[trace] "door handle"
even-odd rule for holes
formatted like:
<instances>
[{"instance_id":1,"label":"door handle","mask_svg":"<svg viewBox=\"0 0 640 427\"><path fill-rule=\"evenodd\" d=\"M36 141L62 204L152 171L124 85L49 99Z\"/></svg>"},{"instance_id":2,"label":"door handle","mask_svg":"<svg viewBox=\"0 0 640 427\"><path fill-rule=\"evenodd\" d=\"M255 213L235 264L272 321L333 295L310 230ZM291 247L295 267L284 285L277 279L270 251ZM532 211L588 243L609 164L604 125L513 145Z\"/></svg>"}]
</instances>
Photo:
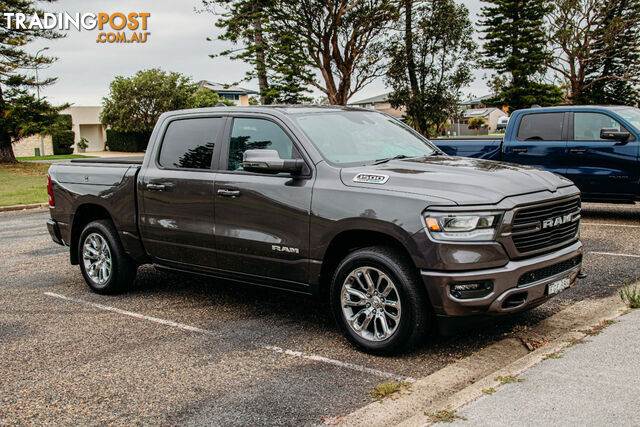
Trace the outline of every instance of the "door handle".
<instances>
[{"instance_id":1,"label":"door handle","mask_svg":"<svg viewBox=\"0 0 640 427\"><path fill-rule=\"evenodd\" d=\"M513 148L513 152L516 153L525 153L529 150L526 148Z\"/></svg>"},{"instance_id":2,"label":"door handle","mask_svg":"<svg viewBox=\"0 0 640 427\"><path fill-rule=\"evenodd\" d=\"M581 153L585 153L587 150L583 148L582 149L578 148L573 148L569 150L571 151L569 152L574 153L580 154Z\"/></svg>"},{"instance_id":3,"label":"door handle","mask_svg":"<svg viewBox=\"0 0 640 427\"><path fill-rule=\"evenodd\" d=\"M149 191L158 191L160 192L165 190L166 188L167 187L163 184L151 184L151 183L146 185L146 189Z\"/></svg>"},{"instance_id":4,"label":"door handle","mask_svg":"<svg viewBox=\"0 0 640 427\"><path fill-rule=\"evenodd\" d=\"M240 196L240 191L238 190L234 190L228 189L222 188L224 189L219 189L217 190L217 194L222 197L227 197L234 198Z\"/></svg>"}]
</instances>

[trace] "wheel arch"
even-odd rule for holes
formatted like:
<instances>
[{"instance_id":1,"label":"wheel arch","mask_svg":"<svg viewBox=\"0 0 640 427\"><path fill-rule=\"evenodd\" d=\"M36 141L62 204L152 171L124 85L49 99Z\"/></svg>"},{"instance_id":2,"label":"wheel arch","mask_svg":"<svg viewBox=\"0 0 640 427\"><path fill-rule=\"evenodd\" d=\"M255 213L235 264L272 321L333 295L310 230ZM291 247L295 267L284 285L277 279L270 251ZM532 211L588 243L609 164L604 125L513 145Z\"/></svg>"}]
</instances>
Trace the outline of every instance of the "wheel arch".
<instances>
[{"instance_id":1,"label":"wheel arch","mask_svg":"<svg viewBox=\"0 0 640 427\"><path fill-rule=\"evenodd\" d=\"M78 206L73 217L70 240L70 261L72 265L76 265L79 263L78 256L78 247L80 236L86 225L95 220L106 219L113 222L112 216L104 207L94 203L86 203Z\"/></svg>"}]
</instances>

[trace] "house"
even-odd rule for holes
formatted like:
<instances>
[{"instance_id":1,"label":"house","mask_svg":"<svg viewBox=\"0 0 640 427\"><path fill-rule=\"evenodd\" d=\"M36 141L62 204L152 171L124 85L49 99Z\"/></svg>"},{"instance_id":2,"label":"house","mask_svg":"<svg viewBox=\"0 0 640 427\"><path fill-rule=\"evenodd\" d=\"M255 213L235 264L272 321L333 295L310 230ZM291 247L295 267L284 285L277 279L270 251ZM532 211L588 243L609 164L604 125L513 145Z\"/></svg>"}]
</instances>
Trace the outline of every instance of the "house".
<instances>
[{"instance_id":1,"label":"house","mask_svg":"<svg viewBox=\"0 0 640 427\"><path fill-rule=\"evenodd\" d=\"M507 115L503 110L493 107L487 108L476 108L463 110L461 113L462 116L460 120L452 123L450 131L459 136L480 134L485 135L490 133L494 133L497 131L498 119ZM482 117L485 121L488 127L478 130L468 128L469 121L475 117Z\"/></svg>"},{"instance_id":2,"label":"house","mask_svg":"<svg viewBox=\"0 0 640 427\"><path fill-rule=\"evenodd\" d=\"M215 82L211 82L204 80L198 82L198 89L206 88L212 90L222 98L233 102L239 106L249 106L249 95L257 95L258 92L238 86L230 86Z\"/></svg>"},{"instance_id":3,"label":"house","mask_svg":"<svg viewBox=\"0 0 640 427\"><path fill-rule=\"evenodd\" d=\"M83 136L88 142L87 152L105 151L106 131L100 120L100 116L102 111L102 106L72 106L60 112L63 114L67 114L71 115L72 121L72 129L75 133L75 140L76 144ZM74 144L74 152L78 152L77 148Z\"/></svg>"},{"instance_id":4,"label":"house","mask_svg":"<svg viewBox=\"0 0 640 427\"><path fill-rule=\"evenodd\" d=\"M351 102L347 105L377 110L388 114L395 117L404 117L406 109L403 107L397 108L393 108L388 100L389 96L389 93L385 93L380 95L364 99L359 101Z\"/></svg>"}]
</instances>

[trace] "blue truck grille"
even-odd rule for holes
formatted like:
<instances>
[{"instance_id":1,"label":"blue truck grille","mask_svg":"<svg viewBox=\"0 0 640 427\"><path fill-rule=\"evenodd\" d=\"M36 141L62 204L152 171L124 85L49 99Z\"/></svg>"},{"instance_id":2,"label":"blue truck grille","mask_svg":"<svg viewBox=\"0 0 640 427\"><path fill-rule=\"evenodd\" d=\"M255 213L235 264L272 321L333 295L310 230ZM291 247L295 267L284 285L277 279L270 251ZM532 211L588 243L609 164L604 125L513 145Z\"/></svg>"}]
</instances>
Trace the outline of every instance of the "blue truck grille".
<instances>
[{"instance_id":1,"label":"blue truck grille","mask_svg":"<svg viewBox=\"0 0 640 427\"><path fill-rule=\"evenodd\" d=\"M513 223L513 244L520 254L525 254L540 251L547 248L557 247L574 239L578 233L581 204L580 196L520 209L515 215ZM545 221L551 221L555 224L544 227Z\"/></svg>"}]
</instances>

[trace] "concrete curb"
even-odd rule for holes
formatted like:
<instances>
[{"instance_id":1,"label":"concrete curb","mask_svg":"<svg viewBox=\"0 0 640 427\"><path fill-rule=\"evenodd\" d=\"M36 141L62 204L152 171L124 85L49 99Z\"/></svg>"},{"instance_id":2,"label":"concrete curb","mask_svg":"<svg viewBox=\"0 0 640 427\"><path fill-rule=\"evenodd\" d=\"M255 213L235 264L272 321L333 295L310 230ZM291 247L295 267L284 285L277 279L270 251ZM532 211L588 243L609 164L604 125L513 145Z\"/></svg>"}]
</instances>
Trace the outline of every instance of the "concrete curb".
<instances>
[{"instance_id":1,"label":"concrete curb","mask_svg":"<svg viewBox=\"0 0 640 427\"><path fill-rule=\"evenodd\" d=\"M517 338L510 337L493 344L461 360L417 381L412 385L410 390L394 400L388 399L382 402L374 402L346 416L340 424L351 426L380 425L422 426L430 424L430 417L424 414L441 410L454 411L483 395L482 389L496 388L501 384L494 379L499 376L518 375L543 360L546 355L562 350L574 340L579 340L587 335L581 330L587 330L604 320L618 317L625 308L618 295L602 299L581 301L542 321L524 333L525 337ZM522 343L522 338L530 340L548 339L549 343L530 353Z\"/></svg>"},{"instance_id":2,"label":"concrete curb","mask_svg":"<svg viewBox=\"0 0 640 427\"><path fill-rule=\"evenodd\" d=\"M14 211L30 209L44 208L49 206L48 202L44 203L28 204L19 205L5 206L0 206L0 212Z\"/></svg>"}]
</instances>

